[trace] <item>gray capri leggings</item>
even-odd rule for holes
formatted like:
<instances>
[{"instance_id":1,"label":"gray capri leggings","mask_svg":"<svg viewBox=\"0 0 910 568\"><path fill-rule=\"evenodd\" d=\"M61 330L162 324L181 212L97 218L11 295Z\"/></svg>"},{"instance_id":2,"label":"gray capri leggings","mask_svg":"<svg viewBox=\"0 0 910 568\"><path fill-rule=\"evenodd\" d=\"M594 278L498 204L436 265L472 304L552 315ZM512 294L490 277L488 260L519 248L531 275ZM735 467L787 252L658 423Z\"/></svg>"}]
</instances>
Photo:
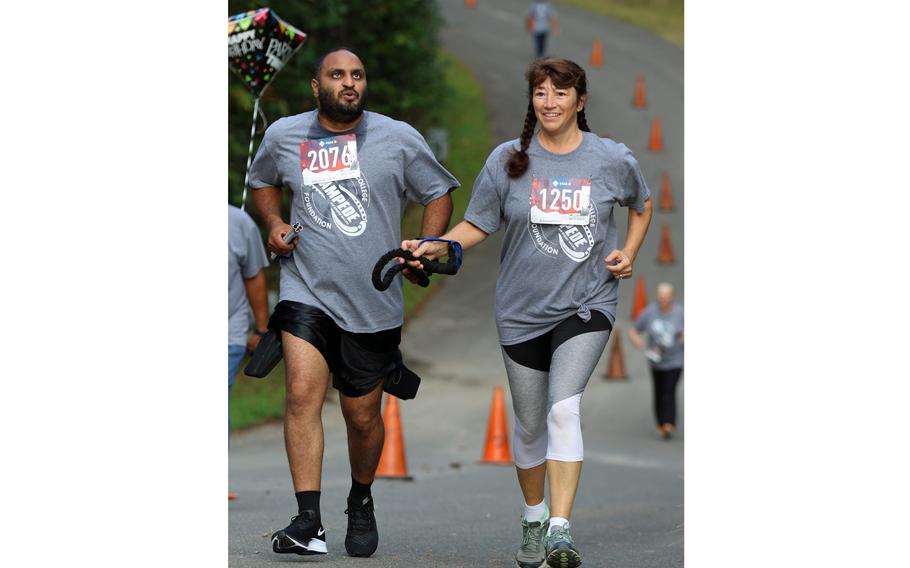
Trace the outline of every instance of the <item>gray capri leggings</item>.
<instances>
[{"instance_id":1,"label":"gray capri leggings","mask_svg":"<svg viewBox=\"0 0 910 568\"><path fill-rule=\"evenodd\" d=\"M533 468L547 460L568 461L583 461L583 447L580 417L581 397L609 338L611 327L606 315L592 310L592 319L585 324L575 314L546 334L514 346L502 346L503 356L510 387L515 417L513 445L516 465L522 469Z\"/></svg>"}]
</instances>

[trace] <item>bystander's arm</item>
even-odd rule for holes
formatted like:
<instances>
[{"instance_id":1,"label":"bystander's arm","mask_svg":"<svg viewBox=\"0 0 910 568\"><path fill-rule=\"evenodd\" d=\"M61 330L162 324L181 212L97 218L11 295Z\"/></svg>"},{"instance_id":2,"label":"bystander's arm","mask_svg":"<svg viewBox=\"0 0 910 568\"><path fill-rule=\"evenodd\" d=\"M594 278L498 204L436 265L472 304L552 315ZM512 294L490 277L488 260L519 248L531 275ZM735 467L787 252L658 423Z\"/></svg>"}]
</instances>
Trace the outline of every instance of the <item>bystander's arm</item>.
<instances>
[{"instance_id":1,"label":"bystander's arm","mask_svg":"<svg viewBox=\"0 0 910 568\"><path fill-rule=\"evenodd\" d=\"M267 284L264 270L260 270L256 275L251 278L243 280L249 302L253 312L256 332L265 332L268 324L268 305ZM253 351L258 345L261 336L257 333L253 333L249 338L247 344L248 351Z\"/></svg>"},{"instance_id":2,"label":"bystander's arm","mask_svg":"<svg viewBox=\"0 0 910 568\"><path fill-rule=\"evenodd\" d=\"M628 335L631 343L639 350L644 349L644 340L638 332L634 327L628 327Z\"/></svg>"}]
</instances>

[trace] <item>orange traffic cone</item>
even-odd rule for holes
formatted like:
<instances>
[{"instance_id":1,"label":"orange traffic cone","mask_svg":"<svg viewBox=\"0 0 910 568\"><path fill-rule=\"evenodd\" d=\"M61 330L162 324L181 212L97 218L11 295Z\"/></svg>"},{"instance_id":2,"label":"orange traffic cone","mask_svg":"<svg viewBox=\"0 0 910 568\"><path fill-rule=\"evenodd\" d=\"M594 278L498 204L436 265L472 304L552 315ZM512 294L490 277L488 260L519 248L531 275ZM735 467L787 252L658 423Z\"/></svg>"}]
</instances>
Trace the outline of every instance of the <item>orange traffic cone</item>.
<instances>
[{"instance_id":1,"label":"orange traffic cone","mask_svg":"<svg viewBox=\"0 0 910 568\"><path fill-rule=\"evenodd\" d=\"M645 282L643 277L639 277L637 280L635 296L633 303L633 306L631 314L631 320L636 320L641 312L647 306L646 287Z\"/></svg>"},{"instance_id":2,"label":"orange traffic cone","mask_svg":"<svg viewBox=\"0 0 910 568\"><path fill-rule=\"evenodd\" d=\"M648 150L652 152L660 152L663 148L661 122L659 118L655 117L652 121L649 144L648 145Z\"/></svg>"},{"instance_id":3,"label":"orange traffic cone","mask_svg":"<svg viewBox=\"0 0 910 568\"><path fill-rule=\"evenodd\" d=\"M664 222L662 233L660 248L657 260L659 264L672 264L674 261L670 236L669 224Z\"/></svg>"},{"instance_id":4,"label":"orange traffic cone","mask_svg":"<svg viewBox=\"0 0 910 568\"><path fill-rule=\"evenodd\" d=\"M600 67L602 64L602 45L599 38L594 40L592 44L591 57L590 62L593 67Z\"/></svg>"},{"instance_id":5,"label":"orange traffic cone","mask_svg":"<svg viewBox=\"0 0 910 568\"><path fill-rule=\"evenodd\" d=\"M239 495L235 492L229 492L228 495L228 499L231 500L235 500L238 496Z\"/></svg>"},{"instance_id":6,"label":"orange traffic cone","mask_svg":"<svg viewBox=\"0 0 910 568\"><path fill-rule=\"evenodd\" d=\"M464 3L467 8L474 8L476 5L476 0L464 0Z\"/></svg>"},{"instance_id":7,"label":"orange traffic cone","mask_svg":"<svg viewBox=\"0 0 910 568\"><path fill-rule=\"evenodd\" d=\"M626 379L627 377L624 366L624 361L621 348L621 334L618 327L614 327L611 335L614 337L613 346L610 353L606 372L603 378L614 380Z\"/></svg>"},{"instance_id":8,"label":"orange traffic cone","mask_svg":"<svg viewBox=\"0 0 910 568\"><path fill-rule=\"evenodd\" d=\"M642 76L638 76L636 80L635 91L634 93L633 104L635 107L642 108L646 106L645 80Z\"/></svg>"},{"instance_id":9,"label":"orange traffic cone","mask_svg":"<svg viewBox=\"0 0 910 568\"><path fill-rule=\"evenodd\" d=\"M670 180L668 174L664 172L662 179L660 202L660 209L663 211L671 211L675 208L671 191Z\"/></svg>"},{"instance_id":10,"label":"orange traffic cone","mask_svg":"<svg viewBox=\"0 0 910 568\"><path fill-rule=\"evenodd\" d=\"M414 479L407 472L403 434L400 421L398 399L391 395L387 395L385 409L383 415L385 434L385 441L376 472L376 477L409 480Z\"/></svg>"},{"instance_id":11,"label":"orange traffic cone","mask_svg":"<svg viewBox=\"0 0 910 568\"><path fill-rule=\"evenodd\" d=\"M485 446L481 463L508 465L512 463L509 445L503 391L501 386L495 386L489 419Z\"/></svg>"}]
</instances>

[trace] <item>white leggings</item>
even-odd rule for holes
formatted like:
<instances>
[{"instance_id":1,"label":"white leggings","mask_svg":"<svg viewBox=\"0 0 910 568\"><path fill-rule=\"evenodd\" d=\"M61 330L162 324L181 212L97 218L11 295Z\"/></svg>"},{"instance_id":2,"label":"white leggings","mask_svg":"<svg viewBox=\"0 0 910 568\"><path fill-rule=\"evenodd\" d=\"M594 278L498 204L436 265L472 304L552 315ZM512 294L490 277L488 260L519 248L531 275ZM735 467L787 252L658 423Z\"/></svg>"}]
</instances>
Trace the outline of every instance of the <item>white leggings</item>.
<instances>
[{"instance_id":1,"label":"white leggings","mask_svg":"<svg viewBox=\"0 0 910 568\"><path fill-rule=\"evenodd\" d=\"M609 330L582 333L566 340L553 351L549 372L534 369L516 362L503 350L503 356L510 387L515 417L514 442L514 456L517 467L524 469L535 467L547 460L568 461L583 461L583 445L580 417L580 404L584 389L599 360L610 334Z\"/></svg>"}]
</instances>

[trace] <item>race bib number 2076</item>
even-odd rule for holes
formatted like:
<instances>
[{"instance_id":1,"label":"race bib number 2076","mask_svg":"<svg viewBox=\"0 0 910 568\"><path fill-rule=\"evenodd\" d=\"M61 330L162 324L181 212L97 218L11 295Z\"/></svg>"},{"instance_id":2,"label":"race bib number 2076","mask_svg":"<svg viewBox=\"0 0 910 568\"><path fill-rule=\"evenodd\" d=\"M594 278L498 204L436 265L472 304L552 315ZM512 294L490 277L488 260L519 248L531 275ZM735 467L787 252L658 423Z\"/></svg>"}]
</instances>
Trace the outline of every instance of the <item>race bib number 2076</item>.
<instances>
[{"instance_id":1,"label":"race bib number 2076","mask_svg":"<svg viewBox=\"0 0 910 568\"><path fill-rule=\"evenodd\" d=\"M359 177L360 172L357 157L357 146L355 133L331 137L307 140L300 145L301 163L304 185L309 185Z\"/></svg>"},{"instance_id":2,"label":"race bib number 2076","mask_svg":"<svg viewBox=\"0 0 910 568\"><path fill-rule=\"evenodd\" d=\"M530 202L531 212L530 219L531 223L568 225L589 225L591 180L587 178L575 178L549 179L532 177Z\"/></svg>"}]
</instances>

